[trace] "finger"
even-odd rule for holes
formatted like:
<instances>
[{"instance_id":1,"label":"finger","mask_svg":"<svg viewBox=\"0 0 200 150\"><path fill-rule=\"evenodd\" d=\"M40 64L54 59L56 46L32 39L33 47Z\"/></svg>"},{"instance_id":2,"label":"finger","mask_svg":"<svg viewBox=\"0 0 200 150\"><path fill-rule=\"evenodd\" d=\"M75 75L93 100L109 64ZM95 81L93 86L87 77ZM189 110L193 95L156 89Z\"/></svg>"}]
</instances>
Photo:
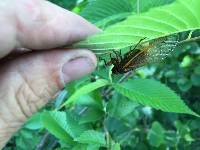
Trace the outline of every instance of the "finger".
<instances>
[{"instance_id":1,"label":"finger","mask_svg":"<svg viewBox=\"0 0 200 150\"><path fill-rule=\"evenodd\" d=\"M0 47L0 57L4 56L14 49L24 47L22 48L37 49L47 49L61 46L69 44L83 39L89 35L94 34L100 31L95 26L89 23L85 20L79 16L71 12L57 6L47 1L33 0L17 0L10 4L7 2L8 7L5 8L6 2L0 2L0 3L5 3L5 5L0 5L1 12L0 15L0 22L1 26L0 31L1 36L0 39L1 46Z\"/></svg>"},{"instance_id":2,"label":"finger","mask_svg":"<svg viewBox=\"0 0 200 150\"><path fill-rule=\"evenodd\" d=\"M1 105L0 114L0 145L5 139L8 140L13 133L22 125L24 121L44 105L63 87L65 83L67 83L72 80L79 78L84 75L91 72L95 68L96 62L96 58L94 54L89 51L85 50L54 50L52 51L47 51L39 52L29 55L27 54L16 59L11 62L4 62L4 67L0 67L1 76L0 77L0 107Z\"/></svg>"}]
</instances>

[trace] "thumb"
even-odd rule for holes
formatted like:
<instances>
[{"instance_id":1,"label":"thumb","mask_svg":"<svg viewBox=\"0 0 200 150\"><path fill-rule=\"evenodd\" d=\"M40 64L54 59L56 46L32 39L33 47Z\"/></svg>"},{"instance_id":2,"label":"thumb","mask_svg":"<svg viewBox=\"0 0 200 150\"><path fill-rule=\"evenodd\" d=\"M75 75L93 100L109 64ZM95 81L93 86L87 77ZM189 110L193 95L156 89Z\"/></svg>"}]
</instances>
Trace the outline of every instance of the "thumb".
<instances>
[{"instance_id":1,"label":"thumb","mask_svg":"<svg viewBox=\"0 0 200 150\"><path fill-rule=\"evenodd\" d=\"M37 52L29 54L26 54L12 61L2 63L0 69L1 74L0 79L0 107L1 105L0 114L0 134L1 132L0 141L0 145L9 139L16 130L18 130L25 120L29 117L45 104L68 82L79 78L84 75L89 73L95 68L96 64L96 57L92 52L85 50L75 49L77 50L57 50Z\"/></svg>"}]
</instances>

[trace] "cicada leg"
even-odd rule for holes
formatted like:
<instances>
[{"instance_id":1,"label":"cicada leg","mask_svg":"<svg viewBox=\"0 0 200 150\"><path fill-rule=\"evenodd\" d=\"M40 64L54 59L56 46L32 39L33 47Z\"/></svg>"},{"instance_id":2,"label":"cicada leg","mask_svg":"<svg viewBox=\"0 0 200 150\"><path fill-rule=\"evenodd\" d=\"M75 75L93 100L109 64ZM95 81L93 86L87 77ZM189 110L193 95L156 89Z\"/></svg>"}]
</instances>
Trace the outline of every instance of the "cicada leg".
<instances>
[{"instance_id":1,"label":"cicada leg","mask_svg":"<svg viewBox=\"0 0 200 150\"><path fill-rule=\"evenodd\" d=\"M108 66L108 64L105 59L104 59L100 57L99 56L99 61L102 61L100 60L104 61L104 65L107 66Z\"/></svg>"},{"instance_id":2,"label":"cicada leg","mask_svg":"<svg viewBox=\"0 0 200 150\"><path fill-rule=\"evenodd\" d=\"M147 37L143 37L145 38L140 39L140 41L135 45L133 49L132 50L132 46L130 47L130 51L133 50L134 50L139 46L137 45L141 44L141 42L145 40Z\"/></svg>"},{"instance_id":3,"label":"cicada leg","mask_svg":"<svg viewBox=\"0 0 200 150\"><path fill-rule=\"evenodd\" d=\"M112 50L114 51L113 52L116 56L116 60L117 58L118 62L121 62L123 58L121 54L121 50L119 51Z\"/></svg>"}]
</instances>

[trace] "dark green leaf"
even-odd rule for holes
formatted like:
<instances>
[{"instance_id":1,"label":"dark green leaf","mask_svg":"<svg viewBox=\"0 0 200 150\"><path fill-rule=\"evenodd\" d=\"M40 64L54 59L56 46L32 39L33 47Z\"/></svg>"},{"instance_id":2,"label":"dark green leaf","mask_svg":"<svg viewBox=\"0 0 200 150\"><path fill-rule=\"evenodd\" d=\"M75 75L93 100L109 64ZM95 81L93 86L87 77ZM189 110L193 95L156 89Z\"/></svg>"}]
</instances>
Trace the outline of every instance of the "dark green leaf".
<instances>
[{"instance_id":1,"label":"dark green leaf","mask_svg":"<svg viewBox=\"0 0 200 150\"><path fill-rule=\"evenodd\" d=\"M88 109L82 116L79 121L79 124L90 123L94 122L101 119L103 117L104 113L103 111L93 108L88 108Z\"/></svg>"},{"instance_id":2,"label":"dark green leaf","mask_svg":"<svg viewBox=\"0 0 200 150\"><path fill-rule=\"evenodd\" d=\"M148 133L148 137L147 138L150 144L155 147L159 147L162 143L163 145L165 141L164 140L164 133L165 131L159 122L154 122L152 125L152 127Z\"/></svg>"},{"instance_id":3,"label":"dark green leaf","mask_svg":"<svg viewBox=\"0 0 200 150\"><path fill-rule=\"evenodd\" d=\"M45 127L54 135L61 140L65 141L67 143L71 144L73 141L67 130L68 124L66 120L66 114L65 112L51 111L50 112L46 111L45 113L44 111L41 117L42 122L44 126Z\"/></svg>"},{"instance_id":4,"label":"dark green leaf","mask_svg":"<svg viewBox=\"0 0 200 150\"><path fill-rule=\"evenodd\" d=\"M105 146L106 142L105 139L105 135L103 133L95 131L96 130L90 130L86 131L79 136L76 140L77 141L80 143L91 144L99 145L104 146Z\"/></svg>"},{"instance_id":5,"label":"dark green leaf","mask_svg":"<svg viewBox=\"0 0 200 150\"><path fill-rule=\"evenodd\" d=\"M109 83L108 81L103 79L100 79L96 81L88 84L80 88L73 94L69 98L61 107L66 106L64 105L69 105L75 103L76 100L83 95L85 95L101 87L108 85Z\"/></svg>"},{"instance_id":6,"label":"dark green leaf","mask_svg":"<svg viewBox=\"0 0 200 150\"><path fill-rule=\"evenodd\" d=\"M121 150L120 145L119 143L115 143L112 148L112 150Z\"/></svg>"},{"instance_id":7,"label":"dark green leaf","mask_svg":"<svg viewBox=\"0 0 200 150\"><path fill-rule=\"evenodd\" d=\"M34 115L26 122L27 123L23 126L26 128L33 130L35 130L43 128L43 126L40 119L41 115L41 113L38 113Z\"/></svg>"},{"instance_id":8,"label":"dark green leaf","mask_svg":"<svg viewBox=\"0 0 200 150\"><path fill-rule=\"evenodd\" d=\"M97 24L100 27L104 27L108 25L106 24L109 24L114 21L115 22L125 18L129 15L131 14L132 10L133 10L129 1L125 0L96 0L88 4L87 7L80 13L81 15L82 16L93 23Z\"/></svg>"},{"instance_id":9,"label":"dark green leaf","mask_svg":"<svg viewBox=\"0 0 200 150\"><path fill-rule=\"evenodd\" d=\"M135 108L139 105L137 104L136 103L129 100L121 95L117 94L114 94L113 98L108 103L107 107L107 111L110 116L118 118L122 118L129 114L130 113L135 110Z\"/></svg>"},{"instance_id":10,"label":"dark green leaf","mask_svg":"<svg viewBox=\"0 0 200 150\"><path fill-rule=\"evenodd\" d=\"M144 105L147 105L157 109L159 109L163 111L168 112L184 113L194 115L199 117L199 115L194 112L189 108L185 105L184 101L171 90L167 87L159 82L153 80L143 79L139 79L135 80L130 80L123 84L122 85L118 84L113 84L113 86L116 90L130 99Z\"/></svg>"},{"instance_id":11,"label":"dark green leaf","mask_svg":"<svg viewBox=\"0 0 200 150\"><path fill-rule=\"evenodd\" d=\"M178 85L180 89L181 90L185 92L189 90L192 86L192 82L186 78L180 78L177 82Z\"/></svg>"},{"instance_id":12,"label":"dark green leaf","mask_svg":"<svg viewBox=\"0 0 200 150\"><path fill-rule=\"evenodd\" d=\"M192 84L196 86L200 86L200 75L194 74L192 74L191 77Z\"/></svg>"}]
</instances>

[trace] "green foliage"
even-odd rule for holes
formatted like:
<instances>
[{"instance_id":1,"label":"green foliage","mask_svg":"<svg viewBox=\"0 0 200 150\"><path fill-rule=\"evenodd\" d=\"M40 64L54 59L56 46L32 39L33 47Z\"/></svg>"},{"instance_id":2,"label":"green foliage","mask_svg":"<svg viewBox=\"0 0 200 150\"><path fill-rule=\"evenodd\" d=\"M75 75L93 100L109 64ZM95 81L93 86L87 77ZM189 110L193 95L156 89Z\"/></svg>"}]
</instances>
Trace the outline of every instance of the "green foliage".
<instances>
[{"instance_id":1,"label":"green foliage","mask_svg":"<svg viewBox=\"0 0 200 150\"><path fill-rule=\"evenodd\" d=\"M72 113L68 112L67 112L49 111L48 112L44 112L42 115L42 121L45 127L51 132L59 138L59 139L64 140L70 144L72 143L72 138L76 138L77 137L84 131L88 129L90 129L90 127L84 124L80 125L79 123L78 125L78 117Z\"/></svg>"},{"instance_id":2,"label":"green foliage","mask_svg":"<svg viewBox=\"0 0 200 150\"><path fill-rule=\"evenodd\" d=\"M135 110L138 105L135 103L127 99L121 95L117 94L114 95L112 100L108 102L106 109L110 116L118 118L123 118Z\"/></svg>"},{"instance_id":3,"label":"green foliage","mask_svg":"<svg viewBox=\"0 0 200 150\"><path fill-rule=\"evenodd\" d=\"M75 140L79 142L79 143L88 144L92 144L97 145L104 146L106 145L105 136L103 133L95 131L96 130L89 130L84 132Z\"/></svg>"},{"instance_id":4,"label":"green foliage","mask_svg":"<svg viewBox=\"0 0 200 150\"><path fill-rule=\"evenodd\" d=\"M74 93L61 107L66 106L64 105L69 105L73 103L75 103L76 100L81 96L91 92L99 88L109 84L109 82L105 80L101 79L102 80L97 80L97 81L86 85L80 88L79 89L79 90Z\"/></svg>"},{"instance_id":5,"label":"green foliage","mask_svg":"<svg viewBox=\"0 0 200 150\"><path fill-rule=\"evenodd\" d=\"M178 96L172 91L167 87L163 85L158 82L152 80L142 79L138 79L136 80L130 80L122 84L115 84L114 86L115 90L126 96L130 99L139 103L150 106L154 108L159 109L163 111L169 112L184 113L192 114L193 115L198 116L197 114L190 110Z\"/></svg>"},{"instance_id":6,"label":"green foliage","mask_svg":"<svg viewBox=\"0 0 200 150\"><path fill-rule=\"evenodd\" d=\"M61 140L62 140L70 144L73 142L71 137L68 132L68 125L66 119L67 117L65 112L58 112L54 111L52 112L44 112L42 115L42 121L45 127L57 137Z\"/></svg>"},{"instance_id":7,"label":"green foliage","mask_svg":"<svg viewBox=\"0 0 200 150\"><path fill-rule=\"evenodd\" d=\"M113 75L111 71L112 67L106 70L101 61L99 62L98 68L93 74L76 81L69 83L56 99L55 104L51 103L43 110L32 117L16 135L15 135L4 149L7 150L14 150L37 149L45 138L45 142L40 149L50 150L54 149L59 150L97 150L101 149L116 150L159 150L163 149L180 150L199 150L200 146L199 135L200 131L199 127L200 121L199 117L200 99L199 90L200 92L200 44L195 40L192 42L179 45L171 56L165 61L135 70L133 74L129 75ZM148 37L147 41L175 33L179 33L180 40L191 40L196 37L200 36L200 31L195 29L199 29L200 25L199 0L96 0L52 0L50 1L78 13L99 27L106 30L102 32L76 44L75 46L88 48L99 54L109 53L109 50L114 49L127 48L135 44L143 37ZM122 49L123 54L127 49ZM47 134L46 128L51 134ZM182 32L192 30L191 32Z\"/></svg>"},{"instance_id":8,"label":"green foliage","mask_svg":"<svg viewBox=\"0 0 200 150\"><path fill-rule=\"evenodd\" d=\"M113 145L115 146L112 147L112 150L120 150L120 145L121 144L117 143Z\"/></svg>"},{"instance_id":9,"label":"green foliage","mask_svg":"<svg viewBox=\"0 0 200 150\"><path fill-rule=\"evenodd\" d=\"M165 136L164 134L165 130L163 128L158 122L154 122L152 125L152 127L148 133L148 134L147 138L150 144L151 145L155 147L158 147L162 144L164 144L164 136Z\"/></svg>"},{"instance_id":10,"label":"green foliage","mask_svg":"<svg viewBox=\"0 0 200 150\"><path fill-rule=\"evenodd\" d=\"M121 49L132 45L137 43L141 38L145 37L149 40L168 35L189 30L194 30L200 28L200 19L199 8L195 6L200 5L200 1L196 0L180 0L169 5L151 9L148 13L143 13L139 15L132 15L124 21L112 26L108 28L103 32L88 38L86 40L76 44L76 47L85 47L90 49L99 54L105 53L110 49ZM187 4L190 3L190 5Z\"/></svg>"},{"instance_id":11,"label":"green foliage","mask_svg":"<svg viewBox=\"0 0 200 150\"><path fill-rule=\"evenodd\" d=\"M79 14L82 16L93 23L94 23L98 26L103 28L110 24L113 22L117 23L116 22L121 20L125 18L131 14L133 10L132 9L130 2L126 0L97 0L92 2Z\"/></svg>"},{"instance_id":12,"label":"green foliage","mask_svg":"<svg viewBox=\"0 0 200 150\"><path fill-rule=\"evenodd\" d=\"M111 25L123 20L129 16L129 15L134 14L140 12L144 12L148 10L149 8L153 8L153 7L162 5L170 3L175 0L152 0L148 1L144 0L140 0L139 4L139 8L137 5L137 0L96 0L91 2L81 11L80 15L82 16L99 27L103 29Z\"/></svg>"},{"instance_id":13,"label":"green foliage","mask_svg":"<svg viewBox=\"0 0 200 150\"><path fill-rule=\"evenodd\" d=\"M26 128L32 130L36 130L42 128L43 128L43 126L41 122L41 115L42 114L38 113L34 115L26 122L27 123L23 126Z\"/></svg>"},{"instance_id":14,"label":"green foliage","mask_svg":"<svg viewBox=\"0 0 200 150\"><path fill-rule=\"evenodd\" d=\"M82 117L79 121L79 124L90 123L94 123L99 120L101 120L101 119L103 116L103 112L102 111L98 109L91 108L89 109L84 113Z\"/></svg>"}]
</instances>

